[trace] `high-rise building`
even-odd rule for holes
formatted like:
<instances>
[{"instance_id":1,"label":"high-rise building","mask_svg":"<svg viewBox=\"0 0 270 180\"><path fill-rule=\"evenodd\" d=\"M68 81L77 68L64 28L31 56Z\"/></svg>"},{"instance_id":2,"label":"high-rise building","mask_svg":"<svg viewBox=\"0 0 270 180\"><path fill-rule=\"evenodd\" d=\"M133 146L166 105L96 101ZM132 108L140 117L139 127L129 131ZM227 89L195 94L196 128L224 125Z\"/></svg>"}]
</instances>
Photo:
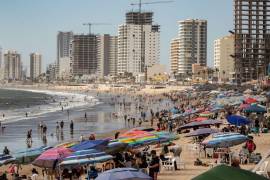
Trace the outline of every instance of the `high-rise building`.
<instances>
[{"instance_id":1,"label":"high-rise building","mask_svg":"<svg viewBox=\"0 0 270 180\"><path fill-rule=\"evenodd\" d=\"M235 64L233 56L234 54L234 35L230 35L218 39L214 41L214 67L219 70L218 73L219 80L224 82L225 81L233 81L235 77Z\"/></svg>"},{"instance_id":2,"label":"high-rise building","mask_svg":"<svg viewBox=\"0 0 270 180\"><path fill-rule=\"evenodd\" d=\"M4 55L4 79L9 80L21 80L22 76L22 69L21 56L17 51L13 50L8 50Z\"/></svg>"},{"instance_id":3,"label":"high-rise building","mask_svg":"<svg viewBox=\"0 0 270 180\"><path fill-rule=\"evenodd\" d=\"M235 57L237 80L238 83L249 81L253 79L257 79L261 76L263 76L266 74L268 65L270 61L270 4L270 0L234 0L234 4L235 38Z\"/></svg>"},{"instance_id":4,"label":"high-rise building","mask_svg":"<svg viewBox=\"0 0 270 180\"><path fill-rule=\"evenodd\" d=\"M99 39L97 35L91 34L85 35L81 34L83 35L74 35L73 38L71 45L71 54L70 59L71 71L71 75L74 76L79 76L86 75L95 74L97 73L98 61L98 53Z\"/></svg>"},{"instance_id":5,"label":"high-rise building","mask_svg":"<svg viewBox=\"0 0 270 180\"><path fill-rule=\"evenodd\" d=\"M64 70L60 70L60 61L67 60L70 56L70 44L73 38L73 32L71 31L65 32L59 31L57 35L57 55L56 66L57 76L59 76L59 72ZM68 63L69 63L69 61L65 62Z\"/></svg>"},{"instance_id":6,"label":"high-rise building","mask_svg":"<svg viewBox=\"0 0 270 180\"><path fill-rule=\"evenodd\" d=\"M3 66L2 61L3 56L2 51L2 47L0 45L0 68Z\"/></svg>"},{"instance_id":7,"label":"high-rise building","mask_svg":"<svg viewBox=\"0 0 270 180\"><path fill-rule=\"evenodd\" d=\"M174 40L173 38L170 44L170 73L174 75L176 75L178 72L179 61L180 53L180 42L178 38L175 38Z\"/></svg>"},{"instance_id":8,"label":"high-rise building","mask_svg":"<svg viewBox=\"0 0 270 180\"><path fill-rule=\"evenodd\" d=\"M153 12L145 12L141 13L137 12L127 12L126 15L126 23L119 26L118 31L118 55L117 70L118 74L122 74L126 72L131 73L135 75L145 72L145 69L159 63L160 55L160 26L153 24Z\"/></svg>"},{"instance_id":9,"label":"high-rise building","mask_svg":"<svg viewBox=\"0 0 270 180\"><path fill-rule=\"evenodd\" d=\"M30 56L30 79L33 81L37 79L41 73L42 67L42 55L38 53L31 53Z\"/></svg>"},{"instance_id":10,"label":"high-rise building","mask_svg":"<svg viewBox=\"0 0 270 180\"><path fill-rule=\"evenodd\" d=\"M103 35L99 36L99 48L98 52L99 56L98 65L99 76L102 77L110 75L116 75L117 69L117 53L118 37L116 36L111 36L108 34Z\"/></svg>"},{"instance_id":11,"label":"high-rise building","mask_svg":"<svg viewBox=\"0 0 270 180\"><path fill-rule=\"evenodd\" d=\"M179 21L179 32L178 37L180 42L179 45L180 46L179 53L180 51L179 58L178 73L181 75L185 75L190 74L191 76L192 68L192 64L198 64L202 66L206 66L207 64L207 21L205 20L191 19L186 19L188 20Z\"/></svg>"}]
</instances>

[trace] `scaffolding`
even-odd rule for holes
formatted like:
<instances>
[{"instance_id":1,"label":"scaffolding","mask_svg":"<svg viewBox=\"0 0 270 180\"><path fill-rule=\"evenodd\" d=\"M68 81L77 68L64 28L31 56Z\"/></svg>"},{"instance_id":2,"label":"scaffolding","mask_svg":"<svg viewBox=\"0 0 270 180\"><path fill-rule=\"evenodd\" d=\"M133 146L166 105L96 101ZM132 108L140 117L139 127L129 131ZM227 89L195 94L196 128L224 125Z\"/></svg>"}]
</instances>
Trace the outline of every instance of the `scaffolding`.
<instances>
[{"instance_id":1,"label":"scaffolding","mask_svg":"<svg viewBox=\"0 0 270 180\"><path fill-rule=\"evenodd\" d=\"M238 83L246 82L253 80L257 80L266 75L268 65L270 61L270 0L234 0L235 32L235 55L234 53L235 61L236 79Z\"/></svg>"}]
</instances>

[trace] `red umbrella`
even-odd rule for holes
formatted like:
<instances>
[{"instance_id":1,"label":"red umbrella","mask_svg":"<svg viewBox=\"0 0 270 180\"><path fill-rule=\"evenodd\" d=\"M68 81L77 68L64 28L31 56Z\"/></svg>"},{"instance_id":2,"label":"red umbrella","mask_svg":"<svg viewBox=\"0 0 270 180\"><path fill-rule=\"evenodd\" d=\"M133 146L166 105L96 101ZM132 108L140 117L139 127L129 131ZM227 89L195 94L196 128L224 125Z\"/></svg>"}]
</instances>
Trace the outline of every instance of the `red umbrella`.
<instances>
[{"instance_id":1,"label":"red umbrella","mask_svg":"<svg viewBox=\"0 0 270 180\"><path fill-rule=\"evenodd\" d=\"M258 102L256 99L252 98L248 98L244 101L248 104L250 104Z\"/></svg>"}]
</instances>

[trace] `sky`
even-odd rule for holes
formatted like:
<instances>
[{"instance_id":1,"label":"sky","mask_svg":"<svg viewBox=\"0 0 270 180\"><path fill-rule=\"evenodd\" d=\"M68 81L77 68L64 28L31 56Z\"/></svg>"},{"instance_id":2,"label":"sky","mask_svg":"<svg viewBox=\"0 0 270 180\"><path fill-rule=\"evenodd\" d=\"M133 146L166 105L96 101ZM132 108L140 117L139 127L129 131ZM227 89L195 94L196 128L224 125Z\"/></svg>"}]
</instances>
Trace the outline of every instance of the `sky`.
<instances>
[{"instance_id":1,"label":"sky","mask_svg":"<svg viewBox=\"0 0 270 180\"><path fill-rule=\"evenodd\" d=\"M0 5L0 45L5 50L10 49L14 49L21 53L24 65L29 67L29 54L32 52L40 52L43 56L43 71L47 64L54 62L56 59L56 36L58 31L72 31L78 34L87 33L89 29L81 24L88 22L97 23L107 23L111 25L97 26L92 27L92 32L99 34L105 34L117 35L118 25L125 23L125 13L133 8L134 10L138 7L133 7L129 4L138 2L138 0L1 0ZM171 3L146 5L142 6L145 11L150 11L154 12L154 22L161 25L161 46L160 59L161 63L167 65L168 69L170 62L169 57L170 43L171 39L177 37L178 29L178 21L186 19L206 19L208 22L208 65L213 66L213 43L215 39L228 35L228 31L233 29L233 0L175 0ZM161 1L159 0L141 0L145 2Z\"/></svg>"}]
</instances>

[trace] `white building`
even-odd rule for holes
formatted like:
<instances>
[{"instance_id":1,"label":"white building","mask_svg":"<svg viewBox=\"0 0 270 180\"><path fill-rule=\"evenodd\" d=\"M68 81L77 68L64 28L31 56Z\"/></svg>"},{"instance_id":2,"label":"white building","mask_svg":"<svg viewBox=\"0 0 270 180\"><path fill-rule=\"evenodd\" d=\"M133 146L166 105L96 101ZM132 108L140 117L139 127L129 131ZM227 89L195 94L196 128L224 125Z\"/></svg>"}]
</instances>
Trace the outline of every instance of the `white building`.
<instances>
[{"instance_id":1,"label":"white building","mask_svg":"<svg viewBox=\"0 0 270 180\"><path fill-rule=\"evenodd\" d=\"M59 59L59 76L58 78L62 80L66 80L70 79L70 58L68 57L63 57Z\"/></svg>"},{"instance_id":2,"label":"white building","mask_svg":"<svg viewBox=\"0 0 270 180\"><path fill-rule=\"evenodd\" d=\"M173 38L170 44L170 71L171 75L176 75L178 72L179 61L180 53L180 42L178 38L175 38L174 40Z\"/></svg>"},{"instance_id":3,"label":"white building","mask_svg":"<svg viewBox=\"0 0 270 180\"><path fill-rule=\"evenodd\" d=\"M214 67L218 69L219 71L219 81L223 81L223 82L231 80L234 80L235 72L235 65L234 58L231 56L234 55L234 35L229 35L218 39L214 41Z\"/></svg>"},{"instance_id":4,"label":"white building","mask_svg":"<svg viewBox=\"0 0 270 180\"><path fill-rule=\"evenodd\" d=\"M7 80L21 80L22 76L22 69L21 56L17 51L13 50L9 50L5 52L4 57L4 79Z\"/></svg>"},{"instance_id":5,"label":"white building","mask_svg":"<svg viewBox=\"0 0 270 180\"><path fill-rule=\"evenodd\" d=\"M178 73L184 75L192 72L192 64L199 64L202 66L206 66L207 62L207 21L205 20L191 19L186 19L188 20L179 21L179 32L178 37L180 42L179 43L179 58Z\"/></svg>"},{"instance_id":6,"label":"white building","mask_svg":"<svg viewBox=\"0 0 270 180\"><path fill-rule=\"evenodd\" d=\"M149 12L140 13L136 12L130 12L126 14L126 24L120 25L118 31L118 55L117 70L118 74L123 74L121 73L127 72L131 73L135 75L139 74L145 71L146 67L150 67L155 64L159 63L160 57L160 34L159 25L152 25L152 19L153 13Z\"/></svg>"},{"instance_id":7,"label":"white building","mask_svg":"<svg viewBox=\"0 0 270 180\"><path fill-rule=\"evenodd\" d=\"M56 66L58 76L59 74L60 68L59 70L60 62L61 57L63 61L63 58L67 60L66 56L67 57L70 57L71 48L70 43L72 42L73 36L73 32L71 31L65 32L59 31L57 35L57 57ZM69 63L69 60L66 62ZM61 71L63 71L62 69Z\"/></svg>"},{"instance_id":8,"label":"white building","mask_svg":"<svg viewBox=\"0 0 270 180\"><path fill-rule=\"evenodd\" d=\"M37 79L41 73L42 67L42 55L38 53L31 53L30 56L30 79L33 81Z\"/></svg>"},{"instance_id":9,"label":"white building","mask_svg":"<svg viewBox=\"0 0 270 180\"><path fill-rule=\"evenodd\" d=\"M102 77L110 75L116 75L117 71L117 55L118 37L116 36L110 36L109 34L99 35L98 57L99 55L98 66L98 72L100 77Z\"/></svg>"}]
</instances>

